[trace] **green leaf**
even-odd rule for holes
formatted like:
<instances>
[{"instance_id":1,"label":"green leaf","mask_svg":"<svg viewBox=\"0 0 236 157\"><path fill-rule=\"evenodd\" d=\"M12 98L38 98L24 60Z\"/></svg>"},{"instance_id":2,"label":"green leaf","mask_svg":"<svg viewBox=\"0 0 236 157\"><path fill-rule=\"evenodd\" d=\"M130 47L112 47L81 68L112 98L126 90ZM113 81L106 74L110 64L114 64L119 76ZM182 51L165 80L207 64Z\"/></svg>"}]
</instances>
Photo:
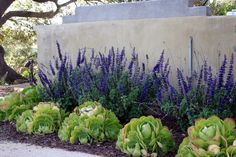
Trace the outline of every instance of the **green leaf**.
<instances>
[{"instance_id":1,"label":"green leaf","mask_svg":"<svg viewBox=\"0 0 236 157\"><path fill-rule=\"evenodd\" d=\"M125 153L130 154L134 156L150 156L151 154L155 156L160 154L162 155L166 153L171 150L173 150L175 146L172 134L170 132L166 127L162 126L161 121L151 116L146 117L142 116L143 117L133 119L127 124L125 126L120 132L118 136L118 140L116 144L119 149Z\"/></svg>"}]
</instances>

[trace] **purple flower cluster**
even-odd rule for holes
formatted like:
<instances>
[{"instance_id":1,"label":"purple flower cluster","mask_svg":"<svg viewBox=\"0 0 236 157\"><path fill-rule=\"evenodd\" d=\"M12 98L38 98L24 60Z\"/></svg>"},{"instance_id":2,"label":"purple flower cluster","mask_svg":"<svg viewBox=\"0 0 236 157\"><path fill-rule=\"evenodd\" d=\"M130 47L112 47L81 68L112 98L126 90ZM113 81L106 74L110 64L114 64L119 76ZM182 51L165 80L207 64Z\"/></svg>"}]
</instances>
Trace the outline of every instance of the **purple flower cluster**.
<instances>
[{"instance_id":1,"label":"purple flower cluster","mask_svg":"<svg viewBox=\"0 0 236 157\"><path fill-rule=\"evenodd\" d=\"M165 85L168 81L169 70L169 63L165 64L164 61L164 51L162 54L157 64L151 73L149 73L147 63L148 65L148 55L146 63L139 63L138 53L133 48L132 57L129 63L127 65L127 59L125 55L125 49L114 49L112 46L107 55L99 52L96 56L93 48L90 57L86 56L88 53L86 48L82 49L79 49L76 64L74 67L72 62L66 54L62 54L59 43L57 41L58 57L54 57L52 61L49 64L49 74L47 74L47 70L39 69L39 75L40 79L49 97L56 101L66 97L70 97L77 102L88 100L98 100L103 97L109 100L110 92L115 90L116 95L120 97L127 97L131 92L138 91L136 102L143 103L155 100L155 96L158 90L157 89L162 87L161 77L166 78ZM114 99L110 101L114 103ZM119 97L117 101L121 100Z\"/></svg>"},{"instance_id":2,"label":"purple flower cluster","mask_svg":"<svg viewBox=\"0 0 236 157\"><path fill-rule=\"evenodd\" d=\"M218 78L218 90L222 88L224 83L224 77L226 68L227 60L226 55L224 55L224 59L219 71Z\"/></svg>"},{"instance_id":3,"label":"purple flower cluster","mask_svg":"<svg viewBox=\"0 0 236 157\"><path fill-rule=\"evenodd\" d=\"M234 94L235 86L233 71L234 63L234 56L232 53L229 64L227 64L227 58L224 54L224 58L220 67L218 73L214 74L212 67L208 65L206 60L204 61L198 74L196 71L192 77L184 76L183 72L177 67L177 77L178 90L175 85L171 85L168 77L160 77L163 79L155 81L156 85L162 83L161 89L157 91L156 96L157 101L159 102L161 106L165 105L167 101L169 104L173 104L172 108L178 109L172 113L174 114L179 113L176 117L184 115L188 117L194 113L199 114L203 112L204 108L208 108L211 113L219 114L226 110L230 113L233 103L236 99ZM156 71L161 71L161 65L162 61L160 61L154 69ZM162 60L165 57L161 56ZM183 103L187 105L182 106ZM227 70L227 76L225 75Z\"/></svg>"},{"instance_id":4,"label":"purple flower cluster","mask_svg":"<svg viewBox=\"0 0 236 157\"><path fill-rule=\"evenodd\" d=\"M88 49L85 48L78 51L77 61L74 66L70 59L66 54L62 54L59 43L57 41L58 57L53 58L54 60L50 61L48 70L41 68L38 75L47 95L56 101L61 99L65 99L69 98L78 103L88 100L105 101L105 104L114 105L113 109L118 112L126 112L135 107L130 105L148 103L156 100L162 107L166 103L173 105L171 109L175 108L180 115L185 115L188 117L198 113L205 108L210 108L218 113L231 105L235 101L236 97L234 93L235 88L234 75L234 55L232 54L228 65L226 54L217 74L213 73L215 69L208 65L206 59L197 74L195 71L192 77L185 76L183 71L177 67L176 71L177 85L171 83L169 76L170 72L169 58L165 62L164 51L161 54L159 59L154 67L149 72L148 61L148 55L145 62L139 62L138 54L134 48L129 63L126 57L124 48L120 50L112 47L107 54L99 53L95 53L94 49L91 50L91 56L87 57Z\"/></svg>"}]
</instances>

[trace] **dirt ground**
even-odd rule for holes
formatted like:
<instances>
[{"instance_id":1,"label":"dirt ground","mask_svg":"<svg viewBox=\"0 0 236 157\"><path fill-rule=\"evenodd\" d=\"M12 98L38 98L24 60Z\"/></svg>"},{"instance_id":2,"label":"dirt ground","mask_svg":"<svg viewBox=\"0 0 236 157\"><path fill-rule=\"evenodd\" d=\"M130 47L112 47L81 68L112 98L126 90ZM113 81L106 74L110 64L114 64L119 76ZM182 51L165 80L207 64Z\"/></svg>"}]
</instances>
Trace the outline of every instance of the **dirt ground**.
<instances>
[{"instance_id":1,"label":"dirt ground","mask_svg":"<svg viewBox=\"0 0 236 157\"><path fill-rule=\"evenodd\" d=\"M0 97L3 97L8 94L15 91L19 91L25 88L26 87L30 86L30 84L29 83L25 83L23 84L9 85L3 85L5 86L1 85L0 88Z\"/></svg>"}]
</instances>

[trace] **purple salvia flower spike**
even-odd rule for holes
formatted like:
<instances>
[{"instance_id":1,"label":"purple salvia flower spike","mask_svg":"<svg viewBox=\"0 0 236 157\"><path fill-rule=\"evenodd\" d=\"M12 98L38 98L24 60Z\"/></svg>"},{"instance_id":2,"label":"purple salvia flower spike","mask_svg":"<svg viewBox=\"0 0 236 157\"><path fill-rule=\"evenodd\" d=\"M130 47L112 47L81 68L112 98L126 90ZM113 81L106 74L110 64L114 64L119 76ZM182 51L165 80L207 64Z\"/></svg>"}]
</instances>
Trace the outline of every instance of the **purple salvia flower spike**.
<instances>
[{"instance_id":1,"label":"purple salvia flower spike","mask_svg":"<svg viewBox=\"0 0 236 157\"><path fill-rule=\"evenodd\" d=\"M134 61L132 59L128 67L129 72L129 76L131 79L133 71L133 67Z\"/></svg>"},{"instance_id":2,"label":"purple salvia flower spike","mask_svg":"<svg viewBox=\"0 0 236 157\"><path fill-rule=\"evenodd\" d=\"M207 62L208 61L204 60L203 71L204 69L203 75L204 73L203 79L204 77L204 82L207 83L208 77L207 79L208 75L208 69Z\"/></svg>"},{"instance_id":3,"label":"purple salvia flower spike","mask_svg":"<svg viewBox=\"0 0 236 157\"><path fill-rule=\"evenodd\" d=\"M234 55L233 54L231 55L230 64L228 69L228 73L226 81L226 86L225 84L226 88L228 95L231 91L234 85L234 80L233 69L234 59Z\"/></svg>"},{"instance_id":4,"label":"purple salvia flower spike","mask_svg":"<svg viewBox=\"0 0 236 157\"><path fill-rule=\"evenodd\" d=\"M52 75L55 76L55 70L53 66L51 61L50 60L49 64L51 72Z\"/></svg>"},{"instance_id":5,"label":"purple salvia flower spike","mask_svg":"<svg viewBox=\"0 0 236 157\"><path fill-rule=\"evenodd\" d=\"M81 61L81 51L80 48L78 53L77 60L77 67L80 67Z\"/></svg>"},{"instance_id":6,"label":"purple salvia flower spike","mask_svg":"<svg viewBox=\"0 0 236 157\"><path fill-rule=\"evenodd\" d=\"M224 59L222 64L219 70L218 81L218 90L221 89L224 83L224 78L225 72L227 61L226 55L224 55Z\"/></svg>"},{"instance_id":7,"label":"purple salvia flower spike","mask_svg":"<svg viewBox=\"0 0 236 157\"><path fill-rule=\"evenodd\" d=\"M213 99L212 95L213 97L212 93L212 90L214 90L212 87L213 84L214 86L214 83L212 79L212 70L210 66L209 65L208 74L207 86L206 97L206 104L208 104L209 105L212 101Z\"/></svg>"},{"instance_id":8,"label":"purple salvia flower spike","mask_svg":"<svg viewBox=\"0 0 236 157\"><path fill-rule=\"evenodd\" d=\"M62 60L62 54L59 42L57 40L56 42L58 53L58 55L61 62Z\"/></svg>"}]
</instances>

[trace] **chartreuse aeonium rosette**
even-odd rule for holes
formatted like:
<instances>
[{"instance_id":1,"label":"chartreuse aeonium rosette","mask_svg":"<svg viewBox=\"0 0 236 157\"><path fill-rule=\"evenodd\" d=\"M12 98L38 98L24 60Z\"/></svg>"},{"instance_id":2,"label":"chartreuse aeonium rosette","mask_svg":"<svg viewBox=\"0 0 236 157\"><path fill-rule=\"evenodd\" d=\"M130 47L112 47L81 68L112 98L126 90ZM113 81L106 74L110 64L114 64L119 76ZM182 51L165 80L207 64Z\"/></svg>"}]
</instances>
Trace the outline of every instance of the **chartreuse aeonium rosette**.
<instances>
[{"instance_id":1,"label":"chartreuse aeonium rosette","mask_svg":"<svg viewBox=\"0 0 236 157\"><path fill-rule=\"evenodd\" d=\"M188 128L188 137L185 138L181 144L179 148L178 153L175 157L236 157L236 135L235 122L233 119L227 118L224 120L222 120L216 116L213 116L207 119L200 119L196 120L195 125Z\"/></svg>"},{"instance_id":2,"label":"chartreuse aeonium rosette","mask_svg":"<svg viewBox=\"0 0 236 157\"><path fill-rule=\"evenodd\" d=\"M129 155L136 156L136 157L143 156L147 157L148 156L154 157L165 154L169 151L173 150L175 148L175 144L171 133L168 129L167 127L163 126L160 119L155 119L154 117L150 116L147 117L143 116L142 117L137 119L135 118L131 120L128 124L126 124L122 130L120 130L117 143L116 144L119 149L123 152Z\"/></svg>"},{"instance_id":3,"label":"chartreuse aeonium rosette","mask_svg":"<svg viewBox=\"0 0 236 157\"><path fill-rule=\"evenodd\" d=\"M51 102L41 102L31 110L28 110L22 113L22 115L17 119L16 126L17 131L24 132L30 134L45 134L52 133L58 130L62 119L61 114L62 110L61 112L60 110L55 103Z\"/></svg>"},{"instance_id":4,"label":"chartreuse aeonium rosette","mask_svg":"<svg viewBox=\"0 0 236 157\"><path fill-rule=\"evenodd\" d=\"M36 87L30 87L26 88L22 91L18 93L12 93L7 96L4 97L3 100L0 100L0 121L7 121L5 120L13 121L17 120L20 115L25 111L31 109L40 102L40 100L39 87L35 86Z\"/></svg>"},{"instance_id":5,"label":"chartreuse aeonium rosette","mask_svg":"<svg viewBox=\"0 0 236 157\"><path fill-rule=\"evenodd\" d=\"M73 110L75 111L68 116L70 117L65 118L65 119L58 133L59 138L63 141L67 141L71 143L75 143L78 142L82 144L90 143L95 142L112 141L117 139L117 134L118 134L121 127L117 118L114 113L110 111L103 108L101 104L97 102L86 102Z\"/></svg>"}]
</instances>

